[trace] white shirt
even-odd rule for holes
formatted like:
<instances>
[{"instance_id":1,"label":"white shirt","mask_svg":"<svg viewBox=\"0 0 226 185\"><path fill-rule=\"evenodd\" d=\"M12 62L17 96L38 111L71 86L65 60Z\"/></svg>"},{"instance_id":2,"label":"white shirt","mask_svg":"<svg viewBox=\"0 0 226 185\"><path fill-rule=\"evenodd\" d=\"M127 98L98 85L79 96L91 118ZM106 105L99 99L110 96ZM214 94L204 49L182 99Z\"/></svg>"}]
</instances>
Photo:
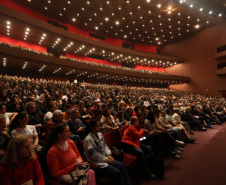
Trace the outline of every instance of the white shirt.
<instances>
[{"instance_id":1,"label":"white shirt","mask_svg":"<svg viewBox=\"0 0 226 185\"><path fill-rule=\"evenodd\" d=\"M37 135L38 135L36 130L35 126L31 125L26 125L26 127L24 128L18 127L11 132L13 137L17 136L18 135L22 135L20 134L25 135L29 135L33 141L33 137Z\"/></svg>"},{"instance_id":2,"label":"white shirt","mask_svg":"<svg viewBox=\"0 0 226 185\"><path fill-rule=\"evenodd\" d=\"M12 117L12 113L5 113L6 121L6 125L8 125L11 117Z\"/></svg>"},{"instance_id":3,"label":"white shirt","mask_svg":"<svg viewBox=\"0 0 226 185\"><path fill-rule=\"evenodd\" d=\"M149 101L144 101L144 105L147 107L150 105Z\"/></svg>"}]
</instances>

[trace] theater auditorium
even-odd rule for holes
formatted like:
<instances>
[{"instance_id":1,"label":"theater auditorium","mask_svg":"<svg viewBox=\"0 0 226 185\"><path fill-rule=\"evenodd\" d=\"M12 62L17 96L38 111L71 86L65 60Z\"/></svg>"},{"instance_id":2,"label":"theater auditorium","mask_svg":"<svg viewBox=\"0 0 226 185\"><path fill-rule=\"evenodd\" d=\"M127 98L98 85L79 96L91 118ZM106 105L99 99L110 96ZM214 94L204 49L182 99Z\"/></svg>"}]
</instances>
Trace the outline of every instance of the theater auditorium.
<instances>
[{"instance_id":1,"label":"theater auditorium","mask_svg":"<svg viewBox=\"0 0 226 185\"><path fill-rule=\"evenodd\" d=\"M0 0L0 171L0 185L7 185L166 185L225 185L226 179L226 110L226 0Z\"/></svg>"}]
</instances>

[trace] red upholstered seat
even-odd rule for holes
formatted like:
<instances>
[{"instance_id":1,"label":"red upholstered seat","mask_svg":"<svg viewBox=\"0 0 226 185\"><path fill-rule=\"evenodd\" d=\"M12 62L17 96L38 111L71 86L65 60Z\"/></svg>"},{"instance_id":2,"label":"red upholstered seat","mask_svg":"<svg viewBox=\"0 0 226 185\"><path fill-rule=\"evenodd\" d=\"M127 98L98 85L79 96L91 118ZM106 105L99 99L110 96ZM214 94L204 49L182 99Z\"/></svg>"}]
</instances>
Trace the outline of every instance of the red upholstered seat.
<instances>
[{"instance_id":1,"label":"red upholstered seat","mask_svg":"<svg viewBox=\"0 0 226 185\"><path fill-rule=\"evenodd\" d=\"M114 131L108 131L110 132L103 133L104 138L107 145L111 150L113 146L114 148L115 146L115 148L123 150L123 148L120 148L119 141L118 139L116 130L112 130ZM135 156L131 154L124 152L124 157L123 162L125 165L127 169L128 170L132 168L137 162L137 156Z\"/></svg>"},{"instance_id":2,"label":"red upholstered seat","mask_svg":"<svg viewBox=\"0 0 226 185\"><path fill-rule=\"evenodd\" d=\"M117 116L113 116L116 121Z\"/></svg>"},{"instance_id":3,"label":"red upholstered seat","mask_svg":"<svg viewBox=\"0 0 226 185\"><path fill-rule=\"evenodd\" d=\"M87 126L89 124L90 120L85 120Z\"/></svg>"},{"instance_id":4,"label":"red upholstered seat","mask_svg":"<svg viewBox=\"0 0 226 185\"><path fill-rule=\"evenodd\" d=\"M117 133L119 141L121 141L122 140L123 134L126 128L124 127L117 129Z\"/></svg>"}]
</instances>

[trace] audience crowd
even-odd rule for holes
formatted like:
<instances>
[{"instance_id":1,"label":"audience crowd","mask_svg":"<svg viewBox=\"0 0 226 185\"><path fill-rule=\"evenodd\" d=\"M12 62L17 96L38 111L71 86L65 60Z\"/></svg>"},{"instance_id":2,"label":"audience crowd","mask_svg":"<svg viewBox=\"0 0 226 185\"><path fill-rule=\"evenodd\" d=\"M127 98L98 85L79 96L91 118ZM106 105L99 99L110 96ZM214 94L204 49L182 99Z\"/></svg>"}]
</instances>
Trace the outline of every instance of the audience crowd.
<instances>
[{"instance_id":1,"label":"audience crowd","mask_svg":"<svg viewBox=\"0 0 226 185\"><path fill-rule=\"evenodd\" d=\"M205 132L213 128L215 123L221 125L226 118L226 102L225 98L160 88L127 87L102 84L74 83L41 79L35 79L27 77L7 76L0 75L0 177L2 184L12 184L19 185L28 183L39 185L45 184L43 172L47 169L50 176L61 184L72 184L76 181L80 184L96 185L96 177L111 179L115 184L126 185L132 185L125 164L114 157L114 153L105 140L104 134L114 130L125 129L121 140L126 146L130 146L129 152L136 156L142 168L144 175L150 179L160 178L154 168L161 166L154 166L155 162L164 163L165 157L172 157L178 160L182 154L186 143L196 143L195 130ZM83 146L78 146L81 141ZM46 168L42 167L44 162Z\"/></svg>"}]
</instances>

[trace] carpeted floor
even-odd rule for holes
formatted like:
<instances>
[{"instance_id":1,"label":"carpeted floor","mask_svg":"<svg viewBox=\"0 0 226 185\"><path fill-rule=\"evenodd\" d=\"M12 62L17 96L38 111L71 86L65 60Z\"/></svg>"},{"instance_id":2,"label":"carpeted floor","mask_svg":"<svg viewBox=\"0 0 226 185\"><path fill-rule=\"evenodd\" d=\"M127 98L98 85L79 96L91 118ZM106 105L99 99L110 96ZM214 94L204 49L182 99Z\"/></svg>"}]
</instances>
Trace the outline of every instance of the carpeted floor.
<instances>
[{"instance_id":1,"label":"carpeted floor","mask_svg":"<svg viewBox=\"0 0 226 185\"><path fill-rule=\"evenodd\" d=\"M166 173L164 179L155 181L146 179L137 171L133 169L129 172L131 179L133 185L149 185L147 184L156 185L160 185L164 184L171 185L225 185L226 183L226 127L226 122L222 125L214 125L214 129L210 129L206 132L195 131L197 140L194 144L188 144L185 146L180 159L167 158L165 161L165 169Z\"/></svg>"}]
</instances>

